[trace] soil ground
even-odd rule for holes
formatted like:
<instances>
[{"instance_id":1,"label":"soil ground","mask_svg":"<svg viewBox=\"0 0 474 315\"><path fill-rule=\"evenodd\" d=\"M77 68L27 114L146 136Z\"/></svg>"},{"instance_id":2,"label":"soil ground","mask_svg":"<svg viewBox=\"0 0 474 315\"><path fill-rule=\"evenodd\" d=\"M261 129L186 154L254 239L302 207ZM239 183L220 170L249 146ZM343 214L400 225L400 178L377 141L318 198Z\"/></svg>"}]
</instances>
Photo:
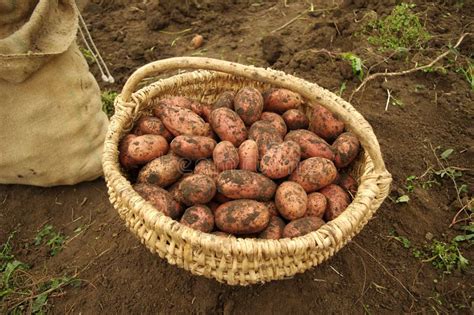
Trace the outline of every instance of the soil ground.
<instances>
[{"instance_id":1,"label":"soil ground","mask_svg":"<svg viewBox=\"0 0 474 315\"><path fill-rule=\"evenodd\" d=\"M448 161L451 166L472 169L463 172L458 184L466 183L472 196L474 157L474 93L463 76L448 65L445 72L419 72L409 75L372 81L350 101L372 125L380 143L387 166L394 179L391 195L392 200L403 194L409 194L409 203L395 203L388 198L371 221L354 240L327 262L293 278L249 287L231 287L206 278L196 276L170 265L146 249L126 228L109 202L103 179L68 187L42 188L12 185L0 185L0 245L14 231L13 245L16 258L31 265L31 274L55 277L77 273L83 281L79 288L68 287L48 300L52 313L112 314L165 313L233 314L308 313L346 314L455 313L468 314L474 312L474 251L466 245L461 245L462 254L472 263L466 271L447 274L413 256L412 249L421 249L434 239L447 242L460 233L458 226L449 226L459 207L452 181L445 179L430 189L423 189L417 182L412 193L405 189L407 175L422 176L430 166L440 169L430 146L455 149ZM159 6L140 2L124 5L90 4L83 13L97 45L117 81L114 85L101 84L103 89L119 91L128 76L138 67L154 60L175 56L194 55L213 57L259 66L269 66L306 79L335 92L345 83L347 88L341 95L347 99L360 82L353 74L348 62L319 51L352 52L361 57L371 73L412 68L416 62L425 63L443 51L448 43L455 43L460 34L473 27L474 4L468 0L461 6L459 1L417 1L416 9L433 37L424 51L411 50L405 58L387 58L356 34L365 17L374 13L382 16L390 13L396 1L348 0L336 8L328 2L314 2L316 11L307 13L310 1L288 1L288 8L280 1L225 1L177 1ZM50 256L45 246L32 246L32 240L46 222L69 238L57 256ZM474 37L467 37L458 50L466 57L474 51ZM195 33L203 35L206 43L196 51L188 46ZM387 88L404 106L389 105L386 111ZM411 243L408 249L392 235L405 236ZM276 29L300 14L300 18L280 30ZM84 228L82 233L73 232L79 227Z\"/></svg>"}]
</instances>

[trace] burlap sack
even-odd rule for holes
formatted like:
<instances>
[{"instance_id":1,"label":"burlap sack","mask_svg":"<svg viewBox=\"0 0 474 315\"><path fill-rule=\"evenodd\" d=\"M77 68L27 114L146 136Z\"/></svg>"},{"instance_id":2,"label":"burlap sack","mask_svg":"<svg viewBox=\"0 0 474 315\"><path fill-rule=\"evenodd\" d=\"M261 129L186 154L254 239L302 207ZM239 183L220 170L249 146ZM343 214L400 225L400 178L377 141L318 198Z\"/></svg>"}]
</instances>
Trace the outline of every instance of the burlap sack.
<instances>
[{"instance_id":1,"label":"burlap sack","mask_svg":"<svg viewBox=\"0 0 474 315\"><path fill-rule=\"evenodd\" d=\"M73 0L24 0L20 1L0 0L0 183L10 183L48 186L71 184L94 179L101 175L101 152L108 121L106 116L101 110L101 102L99 88L75 42L78 23L78 13Z\"/></svg>"}]
</instances>

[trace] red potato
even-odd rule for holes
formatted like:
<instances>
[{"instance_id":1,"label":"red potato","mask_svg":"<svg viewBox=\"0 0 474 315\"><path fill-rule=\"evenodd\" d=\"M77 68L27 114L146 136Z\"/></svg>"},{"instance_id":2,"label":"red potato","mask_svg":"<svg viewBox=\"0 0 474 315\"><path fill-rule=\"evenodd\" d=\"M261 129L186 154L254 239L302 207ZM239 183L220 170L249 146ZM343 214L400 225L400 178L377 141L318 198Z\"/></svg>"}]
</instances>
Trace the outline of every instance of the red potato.
<instances>
[{"instance_id":1,"label":"red potato","mask_svg":"<svg viewBox=\"0 0 474 315\"><path fill-rule=\"evenodd\" d=\"M349 132L345 132L340 135L334 142L332 145L335 155L334 163L337 168L343 168L349 165L357 156L359 152L360 147L360 143L357 137L353 133Z\"/></svg>"},{"instance_id":2,"label":"red potato","mask_svg":"<svg viewBox=\"0 0 474 315\"><path fill-rule=\"evenodd\" d=\"M196 174L206 175L210 177L215 181L217 180L217 175L218 177L219 172L216 165L215 164L211 159L206 159L198 162L195 167L193 173Z\"/></svg>"},{"instance_id":3,"label":"red potato","mask_svg":"<svg viewBox=\"0 0 474 315\"><path fill-rule=\"evenodd\" d=\"M350 196L343 188L335 184L330 185L325 187L319 191L322 194L327 198L328 203L324 218L327 222L328 221L332 220L338 217L349 205L351 201Z\"/></svg>"},{"instance_id":4,"label":"red potato","mask_svg":"<svg viewBox=\"0 0 474 315\"><path fill-rule=\"evenodd\" d=\"M301 162L295 171L290 175L290 180L299 183L304 189L308 193L316 191L332 183L336 179L337 175L337 170L332 161L327 159L318 157L313 157L315 158L310 158Z\"/></svg>"},{"instance_id":5,"label":"red potato","mask_svg":"<svg viewBox=\"0 0 474 315\"><path fill-rule=\"evenodd\" d=\"M282 183L277 189L275 195L275 203L279 213L287 220L294 220L302 217L305 215L307 208L307 195L303 188L297 183L288 181Z\"/></svg>"},{"instance_id":6,"label":"red potato","mask_svg":"<svg viewBox=\"0 0 474 315\"><path fill-rule=\"evenodd\" d=\"M235 96L234 101L234 106L235 112L239 115L246 125L250 125L259 120L263 110L263 98L261 94L257 89L250 87L246 87L239 90Z\"/></svg>"},{"instance_id":7,"label":"red potato","mask_svg":"<svg viewBox=\"0 0 474 315\"><path fill-rule=\"evenodd\" d=\"M192 175L191 173L184 173L180 179L169 187L168 186L168 191L173 198L175 200L179 203L184 205L184 201L182 193L179 189L179 184L186 178Z\"/></svg>"},{"instance_id":8,"label":"red potato","mask_svg":"<svg viewBox=\"0 0 474 315\"><path fill-rule=\"evenodd\" d=\"M289 132L285 137L285 141L291 140L299 144L301 151L301 155L302 159L305 159L313 157L320 157L325 158L330 160L334 160L334 153L332 147L324 140L312 132L304 129L297 129Z\"/></svg>"},{"instance_id":9,"label":"red potato","mask_svg":"<svg viewBox=\"0 0 474 315\"><path fill-rule=\"evenodd\" d=\"M214 227L214 216L211 210L207 206L201 205L197 205L186 209L180 221L180 223L187 226L192 228L203 232L208 233L212 231Z\"/></svg>"},{"instance_id":10,"label":"red potato","mask_svg":"<svg viewBox=\"0 0 474 315\"><path fill-rule=\"evenodd\" d=\"M265 205L254 200L243 199L241 200L236 200L225 203L218 207L215 212L215 225L222 231L236 235L240 235L256 233L263 231L268 226L270 219L270 215Z\"/></svg>"},{"instance_id":11,"label":"red potato","mask_svg":"<svg viewBox=\"0 0 474 315\"><path fill-rule=\"evenodd\" d=\"M133 132L137 135L151 134L160 135L164 137L168 141L172 140L173 136L166 128L160 119L156 117L152 116L142 116L137 122Z\"/></svg>"},{"instance_id":12,"label":"red potato","mask_svg":"<svg viewBox=\"0 0 474 315\"><path fill-rule=\"evenodd\" d=\"M309 121L305 114L301 111L297 109L291 109L287 111L281 116L289 130L306 129L307 129L309 125Z\"/></svg>"},{"instance_id":13,"label":"red potato","mask_svg":"<svg viewBox=\"0 0 474 315\"><path fill-rule=\"evenodd\" d=\"M322 194L318 192L313 192L315 193L308 194L307 209L305 215L306 216L315 216L321 218L323 218L327 205L327 201L326 197Z\"/></svg>"},{"instance_id":14,"label":"red potato","mask_svg":"<svg viewBox=\"0 0 474 315\"><path fill-rule=\"evenodd\" d=\"M287 224L284 229L283 234L283 238L292 238L302 236L314 231L318 230L319 228L325 224L325 223L321 218L312 216L313 217L304 217L293 221Z\"/></svg>"},{"instance_id":15,"label":"red potato","mask_svg":"<svg viewBox=\"0 0 474 315\"><path fill-rule=\"evenodd\" d=\"M220 173L217 179L217 191L227 197L233 199L254 199L260 201L268 201L274 196L276 189L276 185L273 181L261 174L243 170L227 170Z\"/></svg>"},{"instance_id":16,"label":"red potato","mask_svg":"<svg viewBox=\"0 0 474 315\"><path fill-rule=\"evenodd\" d=\"M197 160L207 158L212 156L214 149L217 144L215 140L208 137L200 136L196 136L180 135L173 139L170 145L171 150L176 154L183 157L193 160Z\"/></svg>"},{"instance_id":17,"label":"red potato","mask_svg":"<svg viewBox=\"0 0 474 315\"><path fill-rule=\"evenodd\" d=\"M247 130L244 123L240 117L233 111L227 108L219 108L212 111L211 115L211 119L210 123L214 131L219 137L221 140L230 142L236 147L240 146L241 143L246 140L248 135Z\"/></svg>"},{"instance_id":18,"label":"red potato","mask_svg":"<svg viewBox=\"0 0 474 315\"><path fill-rule=\"evenodd\" d=\"M339 136L344 130L345 126L343 122L334 114L325 108L319 105L315 104L311 113L310 117L309 130L313 132L327 141L331 142Z\"/></svg>"},{"instance_id":19,"label":"red potato","mask_svg":"<svg viewBox=\"0 0 474 315\"><path fill-rule=\"evenodd\" d=\"M268 226L258 235L258 238L263 239L272 239L276 240L281 238L283 234L283 231L285 227L285 222L280 218L276 216L272 216L270 219Z\"/></svg>"},{"instance_id":20,"label":"red potato","mask_svg":"<svg viewBox=\"0 0 474 315\"><path fill-rule=\"evenodd\" d=\"M145 164L152 160L168 153L169 147L168 143L165 138L159 135L141 135L133 138L130 142L128 146L126 155L128 155L132 161L136 162L136 164Z\"/></svg>"},{"instance_id":21,"label":"red potato","mask_svg":"<svg viewBox=\"0 0 474 315\"><path fill-rule=\"evenodd\" d=\"M130 169L137 165L137 162L132 159L129 154L128 149L128 148L130 144L137 136L133 134L128 134L120 141L119 148L119 159L120 163L124 168L129 169Z\"/></svg>"},{"instance_id":22,"label":"red potato","mask_svg":"<svg viewBox=\"0 0 474 315\"><path fill-rule=\"evenodd\" d=\"M277 209L276 205L274 201L265 201L267 202L262 202L267 208L269 211L271 216L279 216L279 213Z\"/></svg>"},{"instance_id":23,"label":"red potato","mask_svg":"<svg viewBox=\"0 0 474 315\"><path fill-rule=\"evenodd\" d=\"M302 99L300 95L289 90L280 88L276 88L265 91L263 95L264 99L264 111L270 111L278 113L283 113L288 110L297 108L303 103Z\"/></svg>"},{"instance_id":24,"label":"red potato","mask_svg":"<svg viewBox=\"0 0 474 315\"><path fill-rule=\"evenodd\" d=\"M239 160L239 169L251 171L256 172L257 170L259 158L258 151L258 147L256 142L252 140L246 140L240 145L238 150Z\"/></svg>"},{"instance_id":25,"label":"red potato","mask_svg":"<svg viewBox=\"0 0 474 315\"><path fill-rule=\"evenodd\" d=\"M287 130L287 126L281 115L271 112L263 112L261 115L260 120L267 121L271 123L278 131L282 138L286 136Z\"/></svg>"},{"instance_id":26,"label":"red potato","mask_svg":"<svg viewBox=\"0 0 474 315\"><path fill-rule=\"evenodd\" d=\"M236 169L239 165L239 155L238 151L231 142L227 141L222 141L217 144L212 154L214 162L218 170L221 171Z\"/></svg>"},{"instance_id":27,"label":"red potato","mask_svg":"<svg viewBox=\"0 0 474 315\"><path fill-rule=\"evenodd\" d=\"M199 204L205 204L212 200L216 193L216 185L214 181L209 176L203 175L190 175L180 182L179 187L180 192L182 196L183 203L188 206Z\"/></svg>"},{"instance_id":28,"label":"red potato","mask_svg":"<svg viewBox=\"0 0 474 315\"><path fill-rule=\"evenodd\" d=\"M283 139L278 131L269 121L265 121L261 120L256 122L250 127L249 132L249 139L253 140L257 143L260 159L264 155L269 148L276 144L279 144L283 142Z\"/></svg>"},{"instance_id":29,"label":"red potato","mask_svg":"<svg viewBox=\"0 0 474 315\"><path fill-rule=\"evenodd\" d=\"M301 158L301 151L300 147L296 142L292 141L284 141L283 143L275 145L268 149L261 159L260 164L260 169L261 173L272 179L277 179L282 178L288 176L296 169Z\"/></svg>"},{"instance_id":30,"label":"red potato","mask_svg":"<svg viewBox=\"0 0 474 315\"><path fill-rule=\"evenodd\" d=\"M180 96L175 96L173 97L166 98L158 100L158 105L154 108L154 112L155 116L159 117L160 112L167 106L176 106L184 108L192 111L201 117L203 115L203 111L202 104L186 97Z\"/></svg>"},{"instance_id":31,"label":"red potato","mask_svg":"<svg viewBox=\"0 0 474 315\"><path fill-rule=\"evenodd\" d=\"M234 108L234 92L230 91L225 91L219 95L216 101L214 102L212 106L212 110L216 110L215 109L224 107L233 110Z\"/></svg>"},{"instance_id":32,"label":"red potato","mask_svg":"<svg viewBox=\"0 0 474 315\"><path fill-rule=\"evenodd\" d=\"M173 198L169 192L161 188L156 186L143 183L133 185L133 188L142 198L146 200L154 206L157 210L170 217L176 219L181 215L182 209L179 203Z\"/></svg>"},{"instance_id":33,"label":"red potato","mask_svg":"<svg viewBox=\"0 0 474 315\"><path fill-rule=\"evenodd\" d=\"M160 118L165 126L174 136L185 135L208 136L212 133L211 132L210 125L203 120L200 116L191 110L183 107L173 105L169 105L165 106L161 105L158 110L155 109L155 113L157 112Z\"/></svg>"},{"instance_id":34,"label":"red potato","mask_svg":"<svg viewBox=\"0 0 474 315\"><path fill-rule=\"evenodd\" d=\"M338 179L334 182L349 192L349 193L353 198L356 194L358 189L358 184L356 180L349 174L345 173L341 174Z\"/></svg>"},{"instance_id":35,"label":"red potato","mask_svg":"<svg viewBox=\"0 0 474 315\"><path fill-rule=\"evenodd\" d=\"M176 182L180 178L181 178L184 165L181 158L173 154L168 154L153 160L145 165L139 172L137 182L140 183L145 183L155 185L161 187L166 187Z\"/></svg>"},{"instance_id":36,"label":"red potato","mask_svg":"<svg viewBox=\"0 0 474 315\"><path fill-rule=\"evenodd\" d=\"M203 117L204 120L209 123L210 122L211 114L213 109L211 104L201 104L202 109L201 112L202 112L201 117Z\"/></svg>"}]
</instances>

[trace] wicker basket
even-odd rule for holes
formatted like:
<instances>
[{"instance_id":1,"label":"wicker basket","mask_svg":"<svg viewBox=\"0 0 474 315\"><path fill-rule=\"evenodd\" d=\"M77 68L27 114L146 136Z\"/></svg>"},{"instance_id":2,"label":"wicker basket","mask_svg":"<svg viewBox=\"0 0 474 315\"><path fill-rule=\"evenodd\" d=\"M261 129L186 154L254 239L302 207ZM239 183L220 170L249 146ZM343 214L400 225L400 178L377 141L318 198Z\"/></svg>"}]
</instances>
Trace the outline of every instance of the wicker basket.
<instances>
[{"instance_id":1,"label":"wicker basket","mask_svg":"<svg viewBox=\"0 0 474 315\"><path fill-rule=\"evenodd\" d=\"M170 263L190 271L194 274L201 275L232 285L245 285L285 278L302 272L324 261L333 255L364 227L388 194L391 178L385 167L377 140L368 122L348 103L334 94L314 84L279 71L206 58L182 57L157 61L141 67L129 78L115 103L116 111L111 121L106 138L103 156L103 167L111 202L128 227L152 253L156 253ZM301 237L291 239L269 240L234 238L225 238L197 231L182 225L161 213L137 194L123 173L118 161L118 144L142 113L149 111L159 98L172 95L182 95L206 102L213 102L219 93L226 90L237 90L245 86L252 86L261 90L271 87L282 87L301 94L309 107L313 103L319 103L338 115L345 123L347 128L358 136L364 150L352 170L360 185L354 200L344 213L318 230ZM194 68L199 71L186 72L161 79L134 92L143 80L165 72Z\"/></svg>"}]
</instances>

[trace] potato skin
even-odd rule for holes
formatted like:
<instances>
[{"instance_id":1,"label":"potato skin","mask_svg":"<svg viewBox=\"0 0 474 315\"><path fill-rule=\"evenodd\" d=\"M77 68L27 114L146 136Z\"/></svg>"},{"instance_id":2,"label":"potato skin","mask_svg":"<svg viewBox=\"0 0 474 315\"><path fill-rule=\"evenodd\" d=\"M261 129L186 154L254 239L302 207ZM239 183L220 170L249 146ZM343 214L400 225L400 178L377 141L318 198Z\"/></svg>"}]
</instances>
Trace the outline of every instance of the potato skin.
<instances>
[{"instance_id":1,"label":"potato skin","mask_svg":"<svg viewBox=\"0 0 474 315\"><path fill-rule=\"evenodd\" d=\"M277 189L275 195L275 203L279 213L281 214L281 216L288 220L294 220L302 217L305 215L307 208L307 195L303 188L298 183L287 181L281 184Z\"/></svg>"},{"instance_id":2,"label":"potato skin","mask_svg":"<svg viewBox=\"0 0 474 315\"><path fill-rule=\"evenodd\" d=\"M281 115L271 112L263 112L261 115L260 120L267 121L269 122L277 129L280 134L282 138L286 136L287 130L287 126Z\"/></svg>"},{"instance_id":3,"label":"potato skin","mask_svg":"<svg viewBox=\"0 0 474 315\"><path fill-rule=\"evenodd\" d=\"M164 137L168 141L172 140L173 136L166 128L160 119L156 117L152 116L143 116L136 122L136 126L134 129L134 133L137 135L151 134L160 135Z\"/></svg>"},{"instance_id":4,"label":"potato skin","mask_svg":"<svg viewBox=\"0 0 474 315\"><path fill-rule=\"evenodd\" d=\"M222 141L217 144L214 149L212 156L215 164L218 170L221 171L235 169L239 166L239 155L238 151L231 142L227 141Z\"/></svg>"},{"instance_id":5,"label":"potato skin","mask_svg":"<svg viewBox=\"0 0 474 315\"><path fill-rule=\"evenodd\" d=\"M217 144L215 140L208 137L200 136L184 135L180 135L173 139L170 145L171 150L178 155L192 160L196 160L211 157L214 149Z\"/></svg>"},{"instance_id":6,"label":"potato skin","mask_svg":"<svg viewBox=\"0 0 474 315\"><path fill-rule=\"evenodd\" d=\"M182 212L182 208L178 202L173 198L169 192L161 188L156 186L143 183L133 185L133 189L144 199L151 203L157 210L170 217L176 219L180 216Z\"/></svg>"},{"instance_id":7,"label":"potato skin","mask_svg":"<svg viewBox=\"0 0 474 315\"><path fill-rule=\"evenodd\" d=\"M119 146L119 159L120 163L124 168L129 169L130 169L137 165L137 162L130 157L129 153L128 148L130 144L137 136L133 134L128 134L120 141Z\"/></svg>"},{"instance_id":8,"label":"potato skin","mask_svg":"<svg viewBox=\"0 0 474 315\"><path fill-rule=\"evenodd\" d=\"M257 143L259 154L260 159L272 145L283 143L283 139L276 128L268 121L261 120L256 122L250 127L249 132L249 139L253 140Z\"/></svg>"},{"instance_id":9,"label":"potato skin","mask_svg":"<svg viewBox=\"0 0 474 315\"><path fill-rule=\"evenodd\" d=\"M228 108L219 108L212 111L211 115L211 119L210 123L214 131L219 137L221 140L230 142L236 147L240 146L241 143L246 140L248 135L247 130L243 121L237 113Z\"/></svg>"},{"instance_id":10,"label":"potato skin","mask_svg":"<svg viewBox=\"0 0 474 315\"><path fill-rule=\"evenodd\" d=\"M319 157L315 157L304 160L300 163L295 171L290 175L290 180L299 183L304 189L308 193L316 191L332 183L336 179L337 175L337 170L332 161L324 158Z\"/></svg>"},{"instance_id":11,"label":"potato skin","mask_svg":"<svg viewBox=\"0 0 474 315\"><path fill-rule=\"evenodd\" d=\"M280 215L277 209L276 205L274 201L265 201L267 202L262 202L267 208L269 211L271 216L278 216Z\"/></svg>"},{"instance_id":12,"label":"potato skin","mask_svg":"<svg viewBox=\"0 0 474 315\"><path fill-rule=\"evenodd\" d=\"M345 132L340 135L334 142L332 145L335 155L334 163L337 168L343 168L349 165L357 156L359 152L360 147L360 143L357 137L353 133L349 132Z\"/></svg>"},{"instance_id":13,"label":"potato skin","mask_svg":"<svg viewBox=\"0 0 474 315\"><path fill-rule=\"evenodd\" d=\"M296 142L292 141L284 141L283 143L273 146L267 150L265 154L262 158L260 162L260 169L261 173L272 179L277 179L282 178L288 176L296 169L301 158L301 151L300 147Z\"/></svg>"},{"instance_id":14,"label":"potato skin","mask_svg":"<svg viewBox=\"0 0 474 315\"><path fill-rule=\"evenodd\" d=\"M270 219L268 226L258 235L258 238L263 239L272 239L276 240L281 238L283 234L283 231L285 227L285 222L280 218L276 216L272 216Z\"/></svg>"},{"instance_id":15,"label":"potato skin","mask_svg":"<svg viewBox=\"0 0 474 315\"><path fill-rule=\"evenodd\" d=\"M311 113L310 117L309 130L313 132L327 141L331 142L339 136L344 130L345 126L343 122L339 119L331 112L322 106L317 104L315 104Z\"/></svg>"},{"instance_id":16,"label":"potato skin","mask_svg":"<svg viewBox=\"0 0 474 315\"><path fill-rule=\"evenodd\" d=\"M319 228L325 224L325 223L321 218L313 216L308 217L304 217L293 221L287 224L284 229L283 234L283 238L292 238L302 236L314 231L318 230Z\"/></svg>"},{"instance_id":17,"label":"potato skin","mask_svg":"<svg viewBox=\"0 0 474 315\"><path fill-rule=\"evenodd\" d=\"M289 132L285 137L286 142L289 140L297 142L301 148L301 155L302 159L305 159L313 157L322 157L334 161L334 153L332 147L324 140L312 132L304 129L297 129Z\"/></svg>"},{"instance_id":18,"label":"potato skin","mask_svg":"<svg viewBox=\"0 0 474 315\"><path fill-rule=\"evenodd\" d=\"M153 160L145 165L139 172L137 182L140 183L145 183L162 187L166 187L176 182L180 177L181 179L184 164L181 158L173 154L168 154Z\"/></svg>"},{"instance_id":19,"label":"potato skin","mask_svg":"<svg viewBox=\"0 0 474 315\"><path fill-rule=\"evenodd\" d=\"M165 98L158 101L158 105L155 107L155 115L159 117L156 113L159 113L162 109L162 105L163 107L170 106L176 106L184 108L192 111L198 115L203 117L203 111L202 104L189 98L181 96L175 96L173 97Z\"/></svg>"},{"instance_id":20,"label":"potato skin","mask_svg":"<svg viewBox=\"0 0 474 315\"><path fill-rule=\"evenodd\" d=\"M262 113L263 109L263 98L261 94L257 89L250 87L244 87L237 92L234 99L234 106L235 112L239 115L246 125L250 125L259 119Z\"/></svg>"},{"instance_id":21,"label":"potato skin","mask_svg":"<svg viewBox=\"0 0 474 315\"><path fill-rule=\"evenodd\" d=\"M258 147L256 142L252 140L245 140L239 147L238 151L239 159L239 169L251 171L256 172L258 164L259 158L258 151Z\"/></svg>"},{"instance_id":22,"label":"potato skin","mask_svg":"<svg viewBox=\"0 0 474 315\"><path fill-rule=\"evenodd\" d=\"M254 200L243 199L239 200L236 200L225 203L218 207L215 212L215 225L222 231L236 235L248 234L261 232L268 226L270 219L270 215L265 205Z\"/></svg>"},{"instance_id":23,"label":"potato skin","mask_svg":"<svg viewBox=\"0 0 474 315\"><path fill-rule=\"evenodd\" d=\"M318 192L313 192L315 193L308 194L307 209L305 215L306 216L315 216L321 218L323 218L327 205L327 201L326 197L322 194Z\"/></svg>"},{"instance_id":24,"label":"potato skin","mask_svg":"<svg viewBox=\"0 0 474 315\"><path fill-rule=\"evenodd\" d=\"M189 109L173 105L164 106L160 105L158 111L155 106L155 112L158 113L158 117L160 118L167 129L175 136L186 135L209 136L211 132L210 125L203 120L198 114Z\"/></svg>"},{"instance_id":25,"label":"potato skin","mask_svg":"<svg viewBox=\"0 0 474 315\"><path fill-rule=\"evenodd\" d=\"M217 175L218 177L219 172L214 162L210 159L203 159L205 160L200 160L196 165L193 173L196 174L206 175L210 177L215 181L217 180Z\"/></svg>"},{"instance_id":26,"label":"potato skin","mask_svg":"<svg viewBox=\"0 0 474 315\"><path fill-rule=\"evenodd\" d=\"M217 191L227 197L233 199L254 199L260 201L268 201L274 196L276 189L276 184L270 179L261 174L252 172L245 170L227 170L220 173L217 179Z\"/></svg>"},{"instance_id":27,"label":"potato skin","mask_svg":"<svg viewBox=\"0 0 474 315\"><path fill-rule=\"evenodd\" d=\"M297 109L291 109L282 114L282 118L284 121L289 130L306 129L307 129L309 125L309 121L305 114L301 111Z\"/></svg>"},{"instance_id":28,"label":"potato skin","mask_svg":"<svg viewBox=\"0 0 474 315\"><path fill-rule=\"evenodd\" d=\"M147 135L138 136L133 138L130 142L128 146L126 155L127 155L134 161L138 164L145 164L152 160L168 153L169 147L168 143L165 138L159 135L151 135L147 134Z\"/></svg>"},{"instance_id":29,"label":"potato skin","mask_svg":"<svg viewBox=\"0 0 474 315\"><path fill-rule=\"evenodd\" d=\"M302 99L300 95L289 90L280 88L274 88L264 92L263 96L264 98L264 111L270 111L278 113L284 113L285 111L299 107L302 103Z\"/></svg>"},{"instance_id":30,"label":"potato skin","mask_svg":"<svg viewBox=\"0 0 474 315\"><path fill-rule=\"evenodd\" d=\"M356 195L358 188L358 184L356 180L349 174L345 173L342 174L341 173L335 183L343 188L347 191L348 191L351 196L352 197Z\"/></svg>"},{"instance_id":31,"label":"potato skin","mask_svg":"<svg viewBox=\"0 0 474 315\"><path fill-rule=\"evenodd\" d=\"M214 216L211 210L207 206L201 205L196 205L186 209L180 221L180 223L187 226L192 228L203 232L208 233L212 231L214 227Z\"/></svg>"},{"instance_id":32,"label":"potato skin","mask_svg":"<svg viewBox=\"0 0 474 315\"><path fill-rule=\"evenodd\" d=\"M208 176L204 175L194 174L187 177L181 181L179 185L179 189L183 199L183 203L188 206L199 204L204 204L208 203L212 199L213 199L216 193L216 186L214 180Z\"/></svg>"},{"instance_id":33,"label":"potato skin","mask_svg":"<svg viewBox=\"0 0 474 315\"><path fill-rule=\"evenodd\" d=\"M332 185L327 186L320 190L320 193L324 195L327 199L328 203L324 218L327 222L328 221L332 220L338 217L349 205L351 201L350 196L343 188L335 184L330 184Z\"/></svg>"},{"instance_id":34,"label":"potato skin","mask_svg":"<svg viewBox=\"0 0 474 315\"><path fill-rule=\"evenodd\" d=\"M213 110L224 107L224 108L228 108L232 110L234 109L234 92L230 91L225 91L220 94L217 99L212 105L212 110Z\"/></svg>"}]
</instances>

